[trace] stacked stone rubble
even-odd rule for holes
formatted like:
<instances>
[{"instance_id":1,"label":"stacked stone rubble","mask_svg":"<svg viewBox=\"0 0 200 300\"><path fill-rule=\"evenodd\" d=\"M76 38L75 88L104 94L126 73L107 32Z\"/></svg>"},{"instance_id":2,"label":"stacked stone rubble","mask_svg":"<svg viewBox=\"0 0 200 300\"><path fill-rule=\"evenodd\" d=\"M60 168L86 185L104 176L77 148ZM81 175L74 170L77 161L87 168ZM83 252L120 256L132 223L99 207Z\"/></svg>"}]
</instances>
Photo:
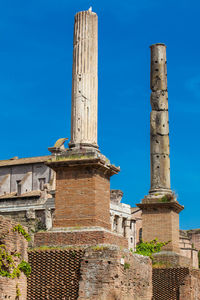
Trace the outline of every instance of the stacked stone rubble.
<instances>
[{"instance_id":1,"label":"stacked stone rubble","mask_svg":"<svg viewBox=\"0 0 200 300\"><path fill-rule=\"evenodd\" d=\"M169 132L168 109L168 102L167 79L167 71L166 50L166 46L163 44L156 44L151 46L151 91L152 89L151 98L151 105L152 109L151 114L150 128L150 132L151 156L151 186L150 193L159 192L163 191L170 190L170 170L169 147Z\"/></svg>"}]
</instances>

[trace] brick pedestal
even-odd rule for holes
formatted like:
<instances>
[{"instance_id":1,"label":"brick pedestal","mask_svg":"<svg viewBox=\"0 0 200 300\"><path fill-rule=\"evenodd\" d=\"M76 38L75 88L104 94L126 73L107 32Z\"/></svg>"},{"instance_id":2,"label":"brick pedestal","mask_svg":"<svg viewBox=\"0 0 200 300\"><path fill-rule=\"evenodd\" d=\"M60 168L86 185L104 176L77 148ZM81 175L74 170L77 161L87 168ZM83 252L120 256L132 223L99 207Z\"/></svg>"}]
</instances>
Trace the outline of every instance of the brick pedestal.
<instances>
[{"instance_id":1,"label":"brick pedestal","mask_svg":"<svg viewBox=\"0 0 200 300\"><path fill-rule=\"evenodd\" d=\"M72 227L95 226L104 227L102 228L110 229L110 176L119 172L119 169L112 165L108 164L103 159L94 157L88 158L86 154L79 158L69 156L58 157L47 164L56 171L56 185L55 208L55 218L53 222L53 228L62 227Z\"/></svg>"},{"instance_id":2,"label":"brick pedestal","mask_svg":"<svg viewBox=\"0 0 200 300\"><path fill-rule=\"evenodd\" d=\"M163 203L145 203L137 204L138 207L142 209L142 237L143 241L149 241L157 238L159 242L165 242L170 241L170 243L166 245L163 249L167 251L171 251L176 253L180 253L179 244L179 213L183 208L179 203L174 201L175 202Z\"/></svg>"},{"instance_id":3,"label":"brick pedestal","mask_svg":"<svg viewBox=\"0 0 200 300\"><path fill-rule=\"evenodd\" d=\"M128 241L122 236L114 233L110 231L111 227L110 220L110 177L119 172L119 168L112 166L105 157L96 150L69 150L61 156L54 157L46 163L56 171L56 185L55 208L55 217L53 223L53 227L51 231L44 233L37 233L35 236L35 246L52 246L83 245L95 245L99 244L104 245L108 244L121 246L128 249Z\"/></svg>"}]
</instances>

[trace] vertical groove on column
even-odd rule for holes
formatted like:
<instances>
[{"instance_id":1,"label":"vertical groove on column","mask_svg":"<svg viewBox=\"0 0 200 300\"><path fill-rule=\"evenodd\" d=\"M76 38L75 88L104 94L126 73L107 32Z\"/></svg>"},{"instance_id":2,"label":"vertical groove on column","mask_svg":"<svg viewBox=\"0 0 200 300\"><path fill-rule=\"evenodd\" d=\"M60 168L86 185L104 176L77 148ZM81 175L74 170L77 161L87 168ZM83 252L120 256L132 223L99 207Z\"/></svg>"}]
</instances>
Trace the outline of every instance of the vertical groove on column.
<instances>
[{"instance_id":1,"label":"vertical groove on column","mask_svg":"<svg viewBox=\"0 0 200 300\"><path fill-rule=\"evenodd\" d=\"M88 146L97 147L97 99L98 95L97 62L98 51L97 38L97 16L95 13L88 11L84 11L76 14L75 18L74 31L73 54L73 63L72 86L72 102L71 125L71 140L69 144L70 147Z\"/></svg>"}]
</instances>

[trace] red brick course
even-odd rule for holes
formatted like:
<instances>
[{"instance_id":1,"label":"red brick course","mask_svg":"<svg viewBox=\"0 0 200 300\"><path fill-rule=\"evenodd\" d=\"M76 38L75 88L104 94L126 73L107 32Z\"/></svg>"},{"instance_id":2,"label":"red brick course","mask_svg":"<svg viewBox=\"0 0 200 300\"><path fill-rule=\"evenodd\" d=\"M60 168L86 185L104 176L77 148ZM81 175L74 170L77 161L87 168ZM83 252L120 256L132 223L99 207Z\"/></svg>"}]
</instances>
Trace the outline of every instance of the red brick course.
<instances>
[{"instance_id":1,"label":"red brick course","mask_svg":"<svg viewBox=\"0 0 200 300\"><path fill-rule=\"evenodd\" d=\"M111 232L96 230L92 231L82 231L60 232L39 232L35 234L34 243L35 247L44 246L53 246L84 245L94 245L103 244L116 245L120 246L124 248L128 248L128 240L123 237L115 234Z\"/></svg>"}]
</instances>

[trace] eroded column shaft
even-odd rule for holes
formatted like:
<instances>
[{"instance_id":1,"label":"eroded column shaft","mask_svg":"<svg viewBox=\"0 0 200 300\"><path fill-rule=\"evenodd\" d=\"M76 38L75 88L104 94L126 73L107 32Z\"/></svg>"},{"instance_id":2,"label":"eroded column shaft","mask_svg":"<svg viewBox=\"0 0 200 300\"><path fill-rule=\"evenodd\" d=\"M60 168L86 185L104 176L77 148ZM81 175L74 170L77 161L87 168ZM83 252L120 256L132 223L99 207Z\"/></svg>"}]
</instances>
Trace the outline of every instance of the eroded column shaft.
<instances>
[{"instance_id":1,"label":"eroded column shaft","mask_svg":"<svg viewBox=\"0 0 200 300\"><path fill-rule=\"evenodd\" d=\"M168 109L168 102L167 79L167 75L166 46L163 44L156 44L151 46L151 91L152 89L151 98L151 106L152 108L150 120L150 134L151 156L151 187L150 192L154 192L160 190L170 189L170 169L169 146L169 132Z\"/></svg>"},{"instance_id":2,"label":"eroded column shaft","mask_svg":"<svg viewBox=\"0 0 200 300\"><path fill-rule=\"evenodd\" d=\"M98 89L97 66L98 45L97 41L98 29L98 18L96 14L90 11L83 11L75 14L73 51L73 63L72 86L72 102L71 125L71 136L70 147L81 145L97 146L97 107Z\"/></svg>"}]
</instances>

